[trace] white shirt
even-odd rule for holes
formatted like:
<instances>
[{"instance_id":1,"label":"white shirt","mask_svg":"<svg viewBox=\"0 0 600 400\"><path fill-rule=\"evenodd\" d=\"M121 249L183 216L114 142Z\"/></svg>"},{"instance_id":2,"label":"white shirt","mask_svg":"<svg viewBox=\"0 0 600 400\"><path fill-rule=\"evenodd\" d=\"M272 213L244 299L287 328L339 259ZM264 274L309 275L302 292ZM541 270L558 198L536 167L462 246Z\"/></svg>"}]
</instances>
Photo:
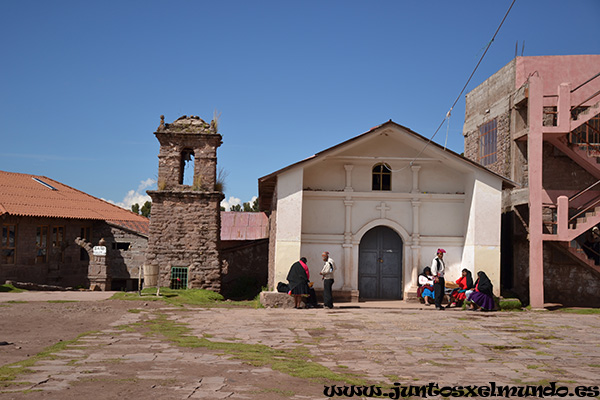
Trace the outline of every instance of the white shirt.
<instances>
[{"instance_id":1,"label":"white shirt","mask_svg":"<svg viewBox=\"0 0 600 400\"><path fill-rule=\"evenodd\" d=\"M431 268L430 266L433 275L436 276L440 277L444 277L445 265L444 260L437 257L437 254L436 256L432 261ZM439 261L439 270L438 267L438 259Z\"/></svg>"},{"instance_id":2,"label":"white shirt","mask_svg":"<svg viewBox=\"0 0 600 400\"><path fill-rule=\"evenodd\" d=\"M334 272L336 268L335 264L333 259L329 257L327 261L325 263L321 271L321 275L323 275L324 279L334 279Z\"/></svg>"},{"instance_id":3,"label":"white shirt","mask_svg":"<svg viewBox=\"0 0 600 400\"><path fill-rule=\"evenodd\" d=\"M429 285L433 286L434 283L433 278L434 277L428 277L424 275L419 275L418 280L418 282L420 286Z\"/></svg>"}]
</instances>

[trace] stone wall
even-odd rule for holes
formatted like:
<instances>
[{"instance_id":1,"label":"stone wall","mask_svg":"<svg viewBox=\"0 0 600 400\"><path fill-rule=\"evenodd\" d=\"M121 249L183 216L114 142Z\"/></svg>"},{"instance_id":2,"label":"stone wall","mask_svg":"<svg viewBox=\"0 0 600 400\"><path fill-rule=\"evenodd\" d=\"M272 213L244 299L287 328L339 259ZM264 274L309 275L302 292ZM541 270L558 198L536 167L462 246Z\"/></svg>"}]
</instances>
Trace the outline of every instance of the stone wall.
<instances>
[{"instance_id":1,"label":"stone wall","mask_svg":"<svg viewBox=\"0 0 600 400\"><path fill-rule=\"evenodd\" d=\"M169 124L165 124L163 118L155 134L161 145L159 155L158 190L179 190L183 184L183 170L186 160L181 156L186 153L194 155L194 175L193 184L187 186L193 186L195 190L199 190L212 192L215 188L216 178L217 148L222 144L222 137L216 131L215 123L207 123L198 117L192 116L184 116Z\"/></svg>"},{"instance_id":2,"label":"stone wall","mask_svg":"<svg viewBox=\"0 0 600 400\"><path fill-rule=\"evenodd\" d=\"M147 268L159 268L159 286L169 286L170 282L171 267L188 267L188 287L220 291L221 283L221 260L219 254L220 228L220 203L223 198L223 194L219 192L177 191L148 191L153 203L146 263Z\"/></svg>"},{"instance_id":3,"label":"stone wall","mask_svg":"<svg viewBox=\"0 0 600 400\"><path fill-rule=\"evenodd\" d=\"M137 278L137 267L142 264L147 239L140 235L109 225L103 221L51 218L21 217L10 216L2 219L3 224L17 224L16 259L14 264L0 264L0 281L9 280L61 286L66 287L88 287L88 268L90 259L86 251L75 243L75 239L82 236L82 228L87 228L91 235L88 240L92 245L96 245L102 237L107 241L109 274L116 273L117 278L128 278L133 270ZM37 228L43 226L48 228L48 243L45 260L36 243ZM112 243L126 240L131 243L134 251L126 255L121 251L112 251ZM64 231L64 240L62 246L53 246L52 231L54 227L62 227Z\"/></svg>"},{"instance_id":4,"label":"stone wall","mask_svg":"<svg viewBox=\"0 0 600 400\"><path fill-rule=\"evenodd\" d=\"M217 132L216 122L207 123L195 116L183 116L169 124L164 122L164 116L161 116L161 122L155 134L160 143L157 191L148 191L153 203L146 263L148 270L158 272L158 286L170 286L172 269L178 267L187 268L187 287L207 289L219 292L221 288L222 266L219 250L220 234L220 203L224 197L216 183L216 153L222 138ZM191 185L184 184L184 167L191 153L194 157L194 173Z\"/></svg>"},{"instance_id":5,"label":"stone wall","mask_svg":"<svg viewBox=\"0 0 600 400\"><path fill-rule=\"evenodd\" d=\"M497 154L496 161L485 166L489 169L512 180L511 162L513 157L511 127L511 96L515 89L515 64L514 60L504 67L466 95L465 120L463 130L464 139L465 157L479 163L479 149L480 145L479 128L486 123L496 120L497 132Z\"/></svg>"},{"instance_id":6,"label":"stone wall","mask_svg":"<svg viewBox=\"0 0 600 400\"><path fill-rule=\"evenodd\" d=\"M102 224L98 232L98 236L105 239L107 250L107 263L109 267L109 272L112 281L111 290L136 290L137 288L139 269L144 263L146 250L148 245L148 238L138 233L110 224Z\"/></svg>"}]
</instances>

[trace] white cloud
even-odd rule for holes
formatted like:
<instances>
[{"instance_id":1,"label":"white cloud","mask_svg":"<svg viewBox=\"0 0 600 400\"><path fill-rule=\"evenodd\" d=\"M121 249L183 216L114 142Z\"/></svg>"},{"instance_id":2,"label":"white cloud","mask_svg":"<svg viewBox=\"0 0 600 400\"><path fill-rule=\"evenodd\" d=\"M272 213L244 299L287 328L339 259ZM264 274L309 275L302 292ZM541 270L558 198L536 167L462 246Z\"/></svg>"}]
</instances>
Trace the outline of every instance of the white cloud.
<instances>
[{"instance_id":1,"label":"white cloud","mask_svg":"<svg viewBox=\"0 0 600 400\"><path fill-rule=\"evenodd\" d=\"M145 189L152 187L156 182L153 178L148 178L148 179L141 181L138 186L137 190L129 190L121 202L116 202L112 200L105 200L111 203L126 209L131 210L131 206L136 203L140 205L140 207L147 201L151 201L151 198L145 193Z\"/></svg>"},{"instance_id":2,"label":"white cloud","mask_svg":"<svg viewBox=\"0 0 600 400\"><path fill-rule=\"evenodd\" d=\"M225 208L226 211L230 211L231 206L236 205L240 205L240 207L243 203L240 198L235 197L230 195L229 199L224 199L220 204L221 206ZM251 200L249 202L251 206L253 203L257 198L257 196L252 196Z\"/></svg>"},{"instance_id":3,"label":"white cloud","mask_svg":"<svg viewBox=\"0 0 600 400\"><path fill-rule=\"evenodd\" d=\"M229 199L224 199L220 204L221 206L225 208L226 211L229 211L231 206L236 205L241 205L242 203L240 198L235 198L237 197L230 196Z\"/></svg>"}]
</instances>

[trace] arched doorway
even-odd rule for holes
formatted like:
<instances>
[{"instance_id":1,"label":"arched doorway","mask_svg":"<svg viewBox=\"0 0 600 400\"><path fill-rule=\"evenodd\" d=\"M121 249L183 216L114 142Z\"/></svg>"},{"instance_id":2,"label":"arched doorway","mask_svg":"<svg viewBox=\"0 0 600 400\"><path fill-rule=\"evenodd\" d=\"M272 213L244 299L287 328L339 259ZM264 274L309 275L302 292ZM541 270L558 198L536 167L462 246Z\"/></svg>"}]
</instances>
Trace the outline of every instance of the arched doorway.
<instances>
[{"instance_id":1,"label":"arched doorway","mask_svg":"<svg viewBox=\"0 0 600 400\"><path fill-rule=\"evenodd\" d=\"M388 227L382 226L378 226L368 231L362 238L359 247L359 256L358 279L359 292L362 299L386 299L395 300L402 299L403 295L402 284L402 257L403 243L401 238L395 231Z\"/></svg>"}]
</instances>

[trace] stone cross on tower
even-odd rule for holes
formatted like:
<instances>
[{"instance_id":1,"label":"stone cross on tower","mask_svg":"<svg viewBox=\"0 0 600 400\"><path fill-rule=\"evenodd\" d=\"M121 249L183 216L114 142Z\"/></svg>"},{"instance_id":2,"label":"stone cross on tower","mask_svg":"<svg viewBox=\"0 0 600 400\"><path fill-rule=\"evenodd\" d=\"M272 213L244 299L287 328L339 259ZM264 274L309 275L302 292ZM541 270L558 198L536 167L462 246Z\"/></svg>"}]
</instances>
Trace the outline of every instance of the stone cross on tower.
<instances>
[{"instance_id":1,"label":"stone cross on tower","mask_svg":"<svg viewBox=\"0 0 600 400\"><path fill-rule=\"evenodd\" d=\"M172 123L164 124L164 116L161 116L161 122L155 134L160 144L157 190L147 192L152 198L149 239L145 265L151 274L158 273L158 285L176 288L199 288L220 291L222 266L218 249L220 238L220 203L224 197L216 180L217 149L222 143L222 136L218 134L215 121L208 123L196 116L183 116ZM185 183L186 166L193 162L193 175L189 185Z\"/></svg>"}]
</instances>

